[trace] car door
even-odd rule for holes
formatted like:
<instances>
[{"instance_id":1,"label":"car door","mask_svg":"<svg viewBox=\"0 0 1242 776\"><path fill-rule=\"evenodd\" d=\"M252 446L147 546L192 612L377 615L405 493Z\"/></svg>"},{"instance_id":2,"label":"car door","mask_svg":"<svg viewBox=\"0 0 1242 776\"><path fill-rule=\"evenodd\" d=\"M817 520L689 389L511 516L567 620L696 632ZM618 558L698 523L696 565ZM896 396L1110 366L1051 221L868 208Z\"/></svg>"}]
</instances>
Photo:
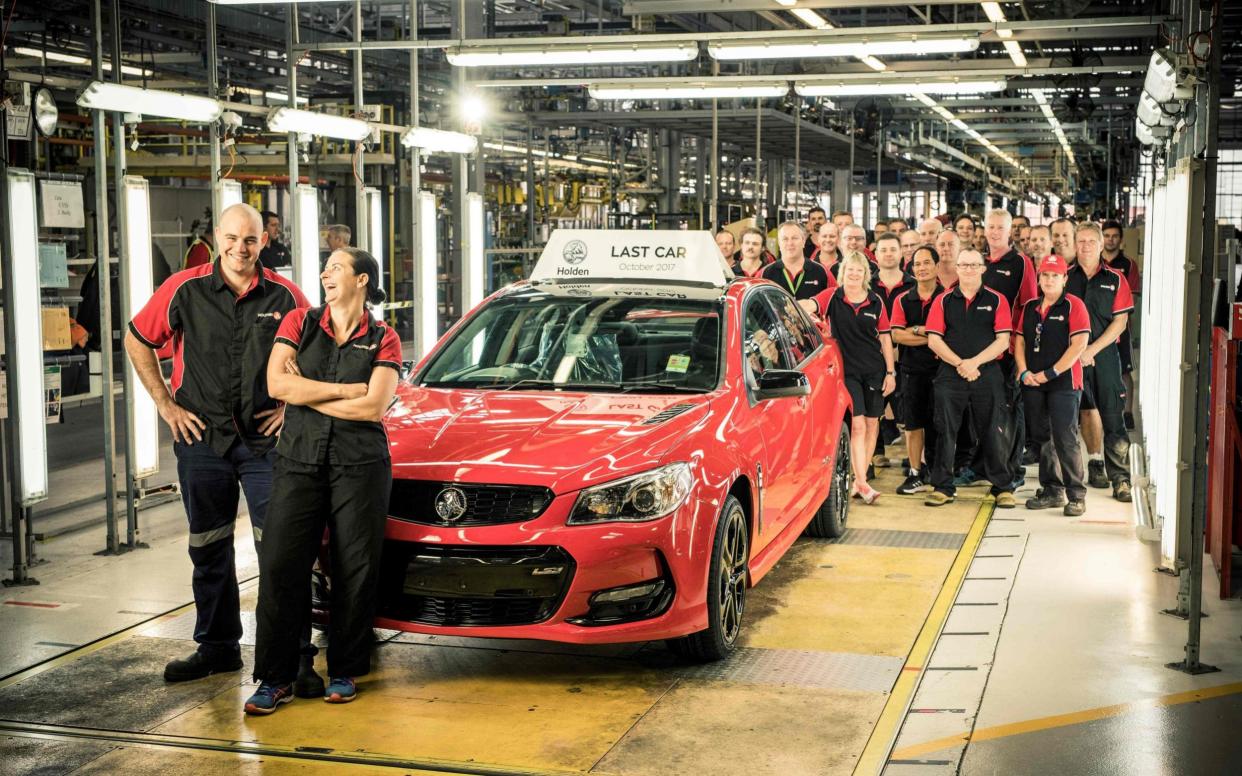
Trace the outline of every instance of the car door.
<instances>
[{"instance_id":1,"label":"car door","mask_svg":"<svg viewBox=\"0 0 1242 776\"><path fill-rule=\"evenodd\" d=\"M797 492L800 460L806 457L802 438L804 427L809 420L809 404L805 397L786 397L759 401L754 394L758 376L769 369L793 369L794 363L789 347L789 335L774 305L783 293L774 288L762 288L751 292L743 302L743 366L746 376L751 433L757 433L763 440L763 459L756 463L760 495L759 545L766 544L789 523L798 502L803 500Z\"/></svg>"}]
</instances>

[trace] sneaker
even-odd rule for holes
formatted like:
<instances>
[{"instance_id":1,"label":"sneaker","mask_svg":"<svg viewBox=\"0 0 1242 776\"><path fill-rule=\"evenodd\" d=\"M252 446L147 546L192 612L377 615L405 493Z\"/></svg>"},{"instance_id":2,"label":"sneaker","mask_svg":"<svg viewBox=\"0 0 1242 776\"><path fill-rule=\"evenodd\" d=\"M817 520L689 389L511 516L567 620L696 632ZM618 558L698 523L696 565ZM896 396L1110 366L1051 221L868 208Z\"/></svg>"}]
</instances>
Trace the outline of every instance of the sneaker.
<instances>
[{"instance_id":1,"label":"sneaker","mask_svg":"<svg viewBox=\"0 0 1242 776\"><path fill-rule=\"evenodd\" d=\"M1083 515L1085 512L1085 501L1069 501L1065 506L1063 512L1065 516L1075 517Z\"/></svg>"},{"instance_id":2,"label":"sneaker","mask_svg":"<svg viewBox=\"0 0 1242 776\"><path fill-rule=\"evenodd\" d=\"M859 494L864 503L870 505L875 503L881 495L881 493L868 485L865 490L860 489Z\"/></svg>"},{"instance_id":3,"label":"sneaker","mask_svg":"<svg viewBox=\"0 0 1242 776\"><path fill-rule=\"evenodd\" d=\"M1101 489L1106 489L1110 487L1109 481L1106 475L1104 462L1101 460L1092 460L1088 462L1088 483L1091 487Z\"/></svg>"},{"instance_id":4,"label":"sneaker","mask_svg":"<svg viewBox=\"0 0 1242 776\"><path fill-rule=\"evenodd\" d=\"M355 699L356 695L356 686L354 680L348 677L332 677L324 694L324 701L330 703L348 703Z\"/></svg>"},{"instance_id":5,"label":"sneaker","mask_svg":"<svg viewBox=\"0 0 1242 776\"><path fill-rule=\"evenodd\" d=\"M954 479L953 484L956 487L965 487L980 483L985 481L983 477L977 474L969 467L964 467L959 475Z\"/></svg>"},{"instance_id":6,"label":"sneaker","mask_svg":"<svg viewBox=\"0 0 1242 776\"><path fill-rule=\"evenodd\" d=\"M179 682L197 680L213 674L236 671L240 670L243 666L240 654L235 654L226 658L216 657L210 657L201 652L197 651L185 658L173 660L166 664L164 672L164 679L168 682Z\"/></svg>"},{"instance_id":7,"label":"sneaker","mask_svg":"<svg viewBox=\"0 0 1242 776\"><path fill-rule=\"evenodd\" d=\"M1135 430L1135 423L1133 414L1130 412L1124 412L1123 415L1124 423L1127 430Z\"/></svg>"},{"instance_id":8,"label":"sneaker","mask_svg":"<svg viewBox=\"0 0 1242 776\"><path fill-rule=\"evenodd\" d=\"M298 675L293 684L293 693L300 698L315 698L322 697L325 693L325 684L323 679L314 669L314 657L310 655L303 655L300 659Z\"/></svg>"},{"instance_id":9,"label":"sneaker","mask_svg":"<svg viewBox=\"0 0 1242 776\"><path fill-rule=\"evenodd\" d=\"M933 491L924 498L924 505L936 507L945 505L954 501L956 497L939 491Z\"/></svg>"},{"instance_id":10,"label":"sneaker","mask_svg":"<svg viewBox=\"0 0 1242 776\"><path fill-rule=\"evenodd\" d=\"M1020 476L1011 483L1010 488L1011 491L1016 491L1025 486L1026 484L1026 480L1025 475Z\"/></svg>"},{"instance_id":11,"label":"sneaker","mask_svg":"<svg viewBox=\"0 0 1242 776\"><path fill-rule=\"evenodd\" d=\"M1059 508L1066 505L1067 501L1064 495L1042 495L1028 499L1025 503L1026 508L1032 510L1038 510Z\"/></svg>"},{"instance_id":12,"label":"sneaker","mask_svg":"<svg viewBox=\"0 0 1242 776\"><path fill-rule=\"evenodd\" d=\"M891 463L887 457L883 455L877 454L872 457L872 466L877 469L890 468Z\"/></svg>"},{"instance_id":13,"label":"sneaker","mask_svg":"<svg viewBox=\"0 0 1242 776\"><path fill-rule=\"evenodd\" d=\"M1016 501L1012 492L1005 491L1000 493L995 496L996 508L1011 509L1016 507Z\"/></svg>"},{"instance_id":14,"label":"sneaker","mask_svg":"<svg viewBox=\"0 0 1242 776\"><path fill-rule=\"evenodd\" d=\"M1118 501L1127 503L1132 501L1131 484L1123 480L1120 480L1113 485L1113 497Z\"/></svg>"},{"instance_id":15,"label":"sneaker","mask_svg":"<svg viewBox=\"0 0 1242 776\"><path fill-rule=\"evenodd\" d=\"M928 486L922 479L921 474L910 474L905 480L895 491L901 495L913 495L925 491Z\"/></svg>"},{"instance_id":16,"label":"sneaker","mask_svg":"<svg viewBox=\"0 0 1242 776\"><path fill-rule=\"evenodd\" d=\"M245 703L244 708L245 714L256 715L267 715L273 713L280 705L291 702L294 698L292 684L276 684L264 682L258 688L252 696Z\"/></svg>"}]
</instances>

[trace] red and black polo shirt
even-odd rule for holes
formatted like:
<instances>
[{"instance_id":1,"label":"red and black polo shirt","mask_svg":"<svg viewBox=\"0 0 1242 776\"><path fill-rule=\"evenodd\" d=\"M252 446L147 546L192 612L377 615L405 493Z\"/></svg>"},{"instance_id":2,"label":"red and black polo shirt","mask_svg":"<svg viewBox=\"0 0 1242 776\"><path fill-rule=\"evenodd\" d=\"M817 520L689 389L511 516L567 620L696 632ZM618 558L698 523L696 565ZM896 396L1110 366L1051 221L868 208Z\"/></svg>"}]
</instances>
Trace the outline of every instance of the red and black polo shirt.
<instances>
[{"instance_id":1,"label":"red and black polo shirt","mask_svg":"<svg viewBox=\"0 0 1242 776\"><path fill-rule=\"evenodd\" d=\"M1108 266L1121 274L1126 279L1132 295L1141 294L1141 274L1137 263L1122 251L1113 259L1104 261Z\"/></svg>"},{"instance_id":2,"label":"red and black polo shirt","mask_svg":"<svg viewBox=\"0 0 1242 776\"><path fill-rule=\"evenodd\" d=\"M374 368L384 366L400 372L402 355L400 340L396 332L381 321L374 321L367 310L349 339L342 345L337 345L333 332L329 304L314 308L298 310L286 317L274 339L296 349L298 368L304 378L327 383L369 383ZM356 465L389 459L387 435L381 422L336 419L306 406L289 405L286 409L285 421L277 451L281 456L305 464Z\"/></svg>"},{"instance_id":3,"label":"red and black polo shirt","mask_svg":"<svg viewBox=\"0 0 1242 776\"><path fill-rule=\"evenodd\" d=\"M1084 302L1091 320L1091 341L1098 339L1118 314L1131 312L1134 308L1133 298L1128 284L1121 274L1101 261L1093 275L1089 276L1081 264L1076 264L1069 270L1065 292L1078 297ZM1116 346L1115 341L1107 347Z\"/></svg>"},{"instance_id":4,"label":"red and black polo shirt","mask_svg":"<svg viewBox=\"0 0 1242 776\"><path fill-rule=\"evenodd\" d=\"M895 286L887 286L880 278L878 269L873 275L872 289L881 299L884 304L886 312L891 320L894 314L894 303L897 297L916 285L912 275L905 272Z\"/></svg>"},{"instance_id":5,"label":"red and black polo shirt","mask_svg":"<svg viewBox=\"0 0 1242 776\"><path fill-rule=\"evenodd\" d=\"M801 271L794 275L789 272L783 261L778 261L765 267L762 273L763 277L776 283L786 290L797 300L812 299L835 286L835 282L818 262L804 260Z\"/></svg>"},{"instance_id":6,"label":"red and black polo shirt","mask_svg":"<svg viewBox=\"0 0 1242 776\"><path fill-rule=\"evenodd\" d=\"M879 337L890 332L890 324L881 299L875 292L868 292L866 299L856 304L846 299L844 288L838 288L830 295L824 316L831 324L832 336L840 345L845 375L873 376L877 374L883 375L887 370Z\"/></svg>"},{"instance_id":7,"label":"red and black polo shirt","mask_svg":"<svg viewBox=\"0 0 1242 776\"><path fill-rule=\"evenodd\" d=\"M1018 251L1011 248L1008 252L998 258L986 257L983 278L983 284L1004 296L1007 303L1012 311L1018 310L1029 301L1039 295L1037 281L1031 262Z\"/></svg>"},{"instance_id":8,"label":"red and black polo shirt","mask_svg":"<svg viewBox=\"0 0 1242 776\"><path fill-rule=\"evenodd\" d=\"M926 325L928 313L932 304L938 296L944 292L943 287L938 283L928 298L920 297L917 285L900 294L895 301L890 325L895 329L903 329ZM930 374L938 368L938 359L928 345L916 346L902 345L900 349L899 367L903 372L913 374Z\"/></svg>"},{"instance_id":9,"label":"red and black polo shirt","mask_svg":"<svg viewBox=\"0 0 1242 776\"><path fill-rule=\"evenodd\" d=\"M1002 294L986 286L980 287L973 296L967 297L959 286L936 297L928 310L925 328L929 335L940 336L948 347L961 358L972 358L994 343L996 334L1012 332L1012 314L1005 298ZM998 361L1006 354L997 355Z\"/></svg>"},{"instance_id":10,"label":"red and black polo shirt","mask_svg":"<svg viewBox=\"0 0 1242 776\"><path fill-rule=\"evenodd\" d=\"M161 285L128 325L134 336L154 350L172 342L173 369L170 390L176 402L205 422L204 440L222 457L239 438L255 453L267 452L277 441L260 433L257 413L279 406L267 393L266 371L271 349L280 321L294 310L307 307L308 302L296 285L261 265L249 290L237 297L224 281L218 261L175 273Z\"/></svg>"},{"instance_id":11,"label":"red and black polo shirt","mask_svg":"<svg viewBox=\"0 0 1242 776\"><path fill-rule=\"evenodd\" d=\"M1028 371L1035 373L1054 367L1070 346L1070 339L1078 333L1090 333L1091 325L1086 306L1080 298L1064 292L1059 298L1045 309L1043 296L1026 303L1020 315L1019 332L1023 339L1023 346ZM1038 387L1045 391L1081 390L1083 386L1083 375L1081 361L1075 360L1070 371Z\"/></svg>"}]
</instances>

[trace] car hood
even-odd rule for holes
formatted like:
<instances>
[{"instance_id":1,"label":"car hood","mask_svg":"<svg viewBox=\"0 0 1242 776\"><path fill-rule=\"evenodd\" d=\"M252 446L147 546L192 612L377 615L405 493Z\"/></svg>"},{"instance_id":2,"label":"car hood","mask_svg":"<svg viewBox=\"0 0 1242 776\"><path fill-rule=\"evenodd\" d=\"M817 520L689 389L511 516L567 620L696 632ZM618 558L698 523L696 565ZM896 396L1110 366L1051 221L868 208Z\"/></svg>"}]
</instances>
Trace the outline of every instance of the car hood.
<instances>
[{"instance_id":1,"label":"car hood","mask_svg":"<svg viewBox=\"0 0 1242 776\"><path fill-rule=\"evenodd\" d=\"M660 465L671 446L704 421L710 401L709 394L659 395L624 395L597 393L494 391L426 388L402 384L385 420L393 463L394 478L545 485L559 495ZM662 413L672 417L655 418Z\"/></svg>"}]
</instances>

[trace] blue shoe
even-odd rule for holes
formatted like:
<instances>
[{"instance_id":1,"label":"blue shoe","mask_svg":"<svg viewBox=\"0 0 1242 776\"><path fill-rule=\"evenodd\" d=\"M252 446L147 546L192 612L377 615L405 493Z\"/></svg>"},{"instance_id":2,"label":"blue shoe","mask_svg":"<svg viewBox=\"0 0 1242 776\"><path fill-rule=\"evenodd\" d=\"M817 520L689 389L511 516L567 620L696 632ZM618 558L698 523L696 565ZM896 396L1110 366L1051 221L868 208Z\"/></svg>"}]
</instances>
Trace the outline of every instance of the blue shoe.
<instances>
[{"instance_id":1,"label":"blue shoe","mask_svg":"<svg viewBox=\"0 0 1242 776\"><path fill-rule=\"evenodd\" d=\"M355 699L356 695L356 686L354 680L348 677L332 677L324 694L324 701L330 703L348 703Z\"/></svg>"},{"instance_id":2,"label":"blue shoe","mask_svg":"<svg viewBox=\"0 0 1242 776\"><path fill-rule=\"evenodd\" d=\"M263 682L246 702L244 708L245 714L258 715L265 715L273 713L280 705L290 702L294 699L292 684L275 684Z\"/></svg>"},{"instance_id":3,"label":"blue shoe","mask_svg":"<svg viewBox=\"0 0 1242 776\"><path fill-rule=\"evenodd\" d=\"M1026 480L1025 476L1021 476L1013 481L1010 486L1009 490L1015 492L1026 485Z\"/></svg>"},{"instance_id":4,"label":"blue shoe","mask_svg":"<svg viewBox=\"0 0 1242 776\"><path fill-rule=\"evenodd\" d=\"M985 481L983 477L977 474L969 467L964 467L958 476L953 481L954 487L967 487Z\"/></svg>"}]
</instances>

